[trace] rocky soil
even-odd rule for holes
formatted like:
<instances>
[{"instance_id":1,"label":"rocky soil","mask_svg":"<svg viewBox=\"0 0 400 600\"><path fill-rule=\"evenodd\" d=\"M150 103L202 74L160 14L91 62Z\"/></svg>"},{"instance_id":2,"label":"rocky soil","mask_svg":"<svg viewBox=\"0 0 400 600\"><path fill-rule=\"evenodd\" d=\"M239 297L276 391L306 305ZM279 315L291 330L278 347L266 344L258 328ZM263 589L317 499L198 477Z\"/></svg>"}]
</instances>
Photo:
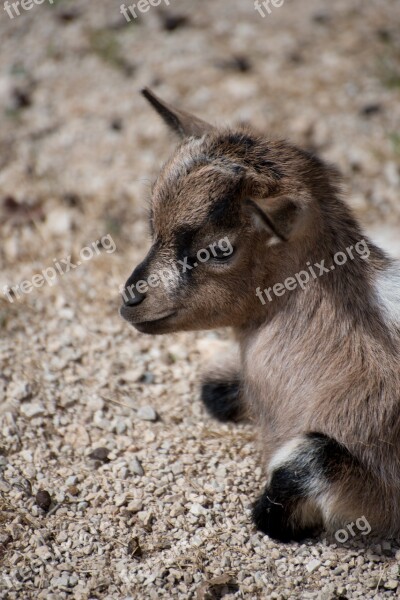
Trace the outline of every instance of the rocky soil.
<instances>
[{"instance_id":1,"label":"rocky soil","mask_svg":"<svg viewBox=\"0 0 400 600\"><path fill-rule=\"evenodd\" d=\"M0 599L170 599L381 599L399 596L400 541L373 539L372 534L339 543L335 538L285 545L275 543L252 529L249 506L264 482L250 425L228 426L211 421L199 403L196 384L202 353L228 333L179 334L156 339L140 335L118 317L119 288L150 245L145 216L151 183L174 143L137 91L148 84L161 95L214 122L250 121L273 136L288 137L337 164L343 173L349 201L372 236L395 255L400 256L400 35L400 6L397 0L287 1L261 18L251 0L169 0L128 24L119 11L119 2L46 1L10 19L4 10L0 15L0 289L13 286L59 264L58 277L17 297L0 294ZM68 255L75 266L67 270Z\"/></svg>"}]
</instances>

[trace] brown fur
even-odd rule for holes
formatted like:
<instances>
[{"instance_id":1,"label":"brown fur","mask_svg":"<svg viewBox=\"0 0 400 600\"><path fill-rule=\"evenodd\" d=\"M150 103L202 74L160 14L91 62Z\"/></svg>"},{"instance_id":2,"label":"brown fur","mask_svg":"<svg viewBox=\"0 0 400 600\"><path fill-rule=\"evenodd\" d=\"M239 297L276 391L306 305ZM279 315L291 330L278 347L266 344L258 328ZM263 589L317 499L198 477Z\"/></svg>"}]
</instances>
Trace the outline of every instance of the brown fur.
<instances>
[{"instance_id":1,"label":"brown fur","mask_svg":"<svg viewBox=\"0 0 400 600\"><path fill-rule=\"evenodd\" d=\"M146 334L231 326L240 346L240 363L236 366L243 399L250 414L260 427L262 452L269 481L273 474L269 464L287 442L316 431L348 450L352 458L335 464L333 477L316 475L304 502L294 510L291 519L306 527L320 523L333 529L365 514L376 533L386 535L400 533L400 420L399 321L387 315L377 297L376 281L386 273L390 285L390 272L399 268L365 237L352 214L341 198L337 171L310 154L282 141L271 141L247 128L224 129L213 127L168 105L146 90L146 97L183 140L162 170L153 189L151 205L152 249L129 281L141 279L176 260L180 251L190 254L227 235L236 251L225 265L209 261L190 271L189 277L177 273L169 285L150 289L140 304L120 310L125 318ZM370 252L368 260L356 258L309 283L304 290L298 288L263 305L255 294L256 288L266 289L306 268L306 262L332 264L332 256L366 238ZM232 362L225 375L232 380Z\"/></svg>"}]
</instances>

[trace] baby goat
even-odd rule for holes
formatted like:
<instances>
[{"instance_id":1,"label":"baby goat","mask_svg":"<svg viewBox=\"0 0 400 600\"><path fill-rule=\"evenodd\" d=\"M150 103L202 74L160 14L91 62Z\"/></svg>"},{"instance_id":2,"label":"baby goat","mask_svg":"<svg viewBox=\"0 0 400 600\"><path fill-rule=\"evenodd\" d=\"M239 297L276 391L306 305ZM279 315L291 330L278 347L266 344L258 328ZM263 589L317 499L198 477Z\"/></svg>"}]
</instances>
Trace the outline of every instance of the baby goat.
<instances>
[{"instance_id":1,"label":"baby goat","mask_svg":"<svg viewBox=\"0 0 400 600\"><path fill-rule=\"evenodd\" d=\"M258 423L267 483L252 512L256 526L271 537L283 541L302 539L323 527L334 530L364 515L376 534L387 536L400 533L400 266L365 237L347 205L341 200L339 174L317 157L286 142L268 140L248 128L219 128L170 106L146 89L142 93L170 127L183 139L159 175L152 192L150 220L153 242L148 255L127 280L121 315L142 333L155 334L231 326L240 348L236 358L227 357L225 366L207 374L202 387L202 398L209 412L220 420L236 420L246 415ZM214 251L208 260L193 268L195 253L222 238L230 241L232 252ZM162 286L153 273L167 268L170 274ZM306 271L312 274L307 285L292 285ZM172 266L179 263L188 267L180 270ZM289 291L282 293L283 283Z\"/></svg>"}]
</instances>

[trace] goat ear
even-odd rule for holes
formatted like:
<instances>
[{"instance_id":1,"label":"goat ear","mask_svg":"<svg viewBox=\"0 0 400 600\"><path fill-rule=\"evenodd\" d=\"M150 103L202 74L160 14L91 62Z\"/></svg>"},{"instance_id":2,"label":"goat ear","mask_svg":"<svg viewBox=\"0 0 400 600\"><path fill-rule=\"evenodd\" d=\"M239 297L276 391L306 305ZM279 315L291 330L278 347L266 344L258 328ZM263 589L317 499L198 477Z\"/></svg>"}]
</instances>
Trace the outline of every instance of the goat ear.
<instances>
[{"instance_id":1,"label":"goat ear","mask_svg":"<svg viewBox=\"0 0 400 600\"><path fill-rule=\"evenodd\" d=\"M170 105L169 105L159 98L149 89L146 88L141 91L143 95L149 102L162 118L167 125L176 133L180 135L180 137L201 137L206 133L212 131L215 127L188 113L177 109Z\"/></svg>"},{"instance_id":2,"label":"goat ear","mask_svg":"<svg viewBox=\"0 0 400 600\"><path fill-rule=\"evenodd\" d=\"M256 202L250 199L246 200L246 204L252 212L254 221L259 228L265 228L273 234L274 238L273 243L277 243L287 241L295 235L299 230L304 220L304 212L305 207L299 202L287 196L278 196L269 198Z\"/></svg>"}]
</instances>

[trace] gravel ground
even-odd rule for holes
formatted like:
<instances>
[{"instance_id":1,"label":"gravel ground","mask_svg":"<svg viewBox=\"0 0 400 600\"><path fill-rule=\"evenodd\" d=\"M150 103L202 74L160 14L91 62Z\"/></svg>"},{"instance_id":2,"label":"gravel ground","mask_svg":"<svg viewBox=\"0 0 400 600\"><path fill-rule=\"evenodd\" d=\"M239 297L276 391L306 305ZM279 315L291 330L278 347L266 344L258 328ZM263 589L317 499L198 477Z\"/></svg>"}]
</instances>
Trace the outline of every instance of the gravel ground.
<instances>
[{"instance_id":1,"label":"gravel ground","mask_svg":"<svg viewBox=\"0 0 400 600\"><path fill-rule=\"evenodd\" d=\"M171 0L167 13L164 1L128 25L119 12L119 2L46 1L11 19L1 10L0 91L0 287L17 285L46 269L58 269L56 279L39 287L26 286L19 298L0 293L0 598L9 599L192 598L196 599L389 598L399 596L400 541L374 540L371 534L339 543L335 538L282 546L257 533L251 525L249 506L264 482L250 425L226 426L211 421L200 406L196 384L203 354L229 336L225 331L151 338L138 334L118 317L118 290L149 245L145 210L150 184L174 143L137 91L148 84L161 95L214 122L249 121L273 135L287 136L340 166L352 205L370 233L394 254L400 256L399 220L400 154L400 4L395 0L286 1L263 19L254 9L253 0Z\"/></svg>"}]
</instances>

